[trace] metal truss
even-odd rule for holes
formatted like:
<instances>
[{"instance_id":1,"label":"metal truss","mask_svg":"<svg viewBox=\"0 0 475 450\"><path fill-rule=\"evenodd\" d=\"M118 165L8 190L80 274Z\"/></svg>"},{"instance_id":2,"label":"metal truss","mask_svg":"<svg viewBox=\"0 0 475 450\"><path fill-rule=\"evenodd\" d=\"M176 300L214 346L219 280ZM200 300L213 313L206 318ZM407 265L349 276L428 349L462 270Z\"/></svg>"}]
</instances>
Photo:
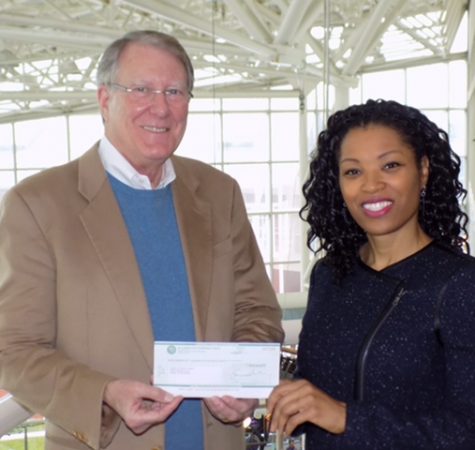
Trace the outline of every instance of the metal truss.
<instances>
[{"instance_id":1,"label":"metal truss","mask_svg":"<svg viewBox=\"0 0 475 450\"><path fill-rule=\"evenodd\" d=\"M72 112L95 110L95 77L96 65L104 46L127 31L137 29L155 29L173 34L182 42L192 57L196 72L196 96L230 96L237 93L253 95L288 89L309 90L322 80L338 86L353 86L359 73L377 68L400 66L423 59L438 61L448 58L453 40L467 6L467 0L2 0L0 7L0 123Z\"/></svg>"}]
</instances>

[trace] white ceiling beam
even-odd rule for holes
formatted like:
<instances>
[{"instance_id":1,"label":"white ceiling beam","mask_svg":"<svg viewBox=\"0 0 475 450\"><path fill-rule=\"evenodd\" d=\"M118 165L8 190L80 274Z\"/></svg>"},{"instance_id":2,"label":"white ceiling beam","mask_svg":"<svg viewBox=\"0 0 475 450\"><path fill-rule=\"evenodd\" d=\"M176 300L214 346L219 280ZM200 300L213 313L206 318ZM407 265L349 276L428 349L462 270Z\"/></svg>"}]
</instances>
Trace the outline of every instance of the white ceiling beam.
<instances>
[{"instance_id":1,"label":"white ceiling beam","mask_svg":"<svg viewBox=\"0 0 475 450\"><path fill-rule=\"evenodd\" d=\"M5 114L0 113L0 124L28 120L35 120L50 117L55 117L66 114L82 113L86 112L91 113L98 113L97 104L92 104L88 105L70 105L67 107L60 107L56 105L52 106L43 106L38 108L26 109ZM2 428L3 428L3 421L2 424Z\"/></svg>"},{"instance_id":2,"label":"white ceiling beam","mask_svg":"<svg viewBox=\"0 0 475 450\"><path fill-rule=\"evenodd\" d=\"M318 3L314 1L312 8L309 9L299 29L295 35L295 41L301 41L308 45L322 63L325 59L324 41L318 41L312 36L311 31L319 19L322 24L324 21L324 0L318 0ZM335 65L330 53L329 63L330 65L329 69L332 77L334 78L339 76L339 72Z\"/></svg>"},{"instance_id":3,"label":"white ceiling beam","mask_svg":"<svg viewBox=\"0 0 475 450\"><path fill-rule=\"evenodd\" d=\"M269 33L258 19L241 0L227 0L226 5L234 16L238 19L241 24L249 34L253 38L261 42L269 43L273 40L271 34Z\"/></svg>"},{"instance_id":4,"label":"white ceiling beam","mask_svg":"<svg viewBox=\"0 0 475 450\"><path fill-rule=\"evenodd\" d=\"M287 5L286 0L274 0L273 3L275 3L279 8L282 12L283 13L285 12L288 6L288 3ZM291 1L293 0L289 0Z\"/></svg>"},{"instance_id":5,"label":"white ceiling beam","mask_svg":"<svg viewBox=\"0 0 475 450\"><path fill-rule=\"evenodd\" d=\"M261 25L271 36L273 28L269 26L269 20L264 19L267 15L263 13L268 11L268 9L264 9L258 4L253 0L241 0L246 6L249 12Z\"/></svg>"},{"instance_id":6,"label":"white ceiling beam","mask_svg":"<svg viewBox=\"0 0 475 450\"><path fill-rule=\"evenodd\" d=\"M322 45L317 41L309 34L308 38L307 43L311 48L315 55L318 56L319 60L323 63L325 59L324 49ZM329 63L330 65L329 67L330 75L334 77L339 77L339 71L336 67L330 53Z\"/></svg>"},{"instance_id":7,"label":"white ceiling beam","mask_svg":"<svg viewBox=\"0 0 475 450\"><path fill-rule=\"evenodd\" d=\"M448 54L452 45L462 19L464 14L468 7L467 0L447 0L446 26L445 37L446 35L445 50Z\"/></svg>"},{"instance_id":8,"label":"white ceiling beam","mask_svg":"<svg viewBox=\"0 0 475 450\"><path fill-rule=\"evenodd\" d=\"M424 39L417 33L415 29L410 28L403 24L401 20L395 20L395 24L400 30L409 35L412 39L421 44L427 49L431 51L434 55L438 55L444 53L442 48L436 46L431 43L429 39Z\"/></svg>"},{"instance_id":9,"label":"white ceiling beam","mask_svg":"<svg viewBox=\"0 0 475 450\"><path fill-rule=\"evenodd\" d=\"M295 43L294 38L301 25L301 23L310 5L314 4L314 0L300 0L298 1L294 1L290 3L289 7L284 16L274 41L276 44L285 45Z\"/></svg>"},{"instance_id":10,"label":"white ceiling beam","mask_svg":"<svg viewBox=\"0 0 475 450\"><path fill-rule=\"evenodd\" d=\"M279 61L290 62L299 68L306 66L306 51L305 46L307 43L322 61L323 58L322 53L319 48L315 45L315 41L309 32L313 24L318 17L322 15L323 7L322 0L315 2L315 0L292 2L277 32L275 43L282 46L279 55ZM333 69L332 76L338 77L337 72Z\"/></svg>"},{"instance_id":11,"label":"white ceiling beam","mask_svg":"<svg viewBox=\"0 0 475 450\"><path fill-rule=\"evenodd\" d=\"M248 98L251 96L254 98L270 97L269 96L281 98L297 97L299 94L299 90L269 90L270 86L263 86L267 89L262 89L259 85L256 89L251 85L249 90L242 90L239 86L232 88L220 89L209 91L204 90L197 94L194 98L208 98L213 97L236 98Z\"/></svg>"},{"instance_id":12,"label":"white ceiling beam","mask_svg":"<svg viewBox=\"0 0 475 450\"><path fill-rule=\"evenodd\" d=\"M96 100L96 91L87 90L69 91L34 90L23 90L19 91L0 91L0 101L4 101L7 100L16 102L37 101L44 100L58 102L62 101L87 100Z\"/></svg>"},{"instance_id":13,"label":"white ceiling beam","mask_svg":"<svg viewBox=\"0 0 475 450\"><path fill-rule=\"evenodd\" d=\"M444 62L444 63L457 60L467 60L467 52L458 52L460 53L447 54L449 55L442 54L424 57L415 58L411 58L381 63L382 64L365 64L359 69L359 73L370 73L388 70L404 69L406 68L439 63Z\"/></svg>"},{"instance_id":14,"label":"white ceiling beam","mask_svg":"<svg viewBox=\"0 0 475 450\"><path fill-rule=\"evenodd\" d=\"M0 38L14 42L28 44L38 44L65 47L80 50L84 50L88 51L92 50L102 52L107 45L114 39L120 37L123 33L120 31L114 31L115 35L109 37L101 36L96 33L77 34L58 31L43 30L23 28L7 27L0 27ZM190 54L193 51L211 54L213 50L212 42L208 41L196 39L185 39L180 39L180 41ZM243 49L227 44L215 44L214 49L217 54L224 54L230 57L246 57L250 54Z\"/></svg>"},{"instance_id":15,"label":"white ceiling beam","mask_svg":"<svg viewBox=\"0 0 475 450\"><path fill-rule=\"evenodd\" d=\"M324 0L317 0L312 3L312 8L309 8L299 28L296 32L294 36L294 41L300 41L302 38L305 39L305 36L309 34L311 29L320 17L323 23L324 5Z\"/></svg>"},{"instance_id":16,"label":"white ceiling beam","mask_svg":"<svg viewBox=\"0 0 475 450\"><path fill-rule=\"evenodd\" d=\"M33 27L37 28L40 27L52 28L56 30L63 30L69 32L69 33L73 31L88 34L93 34L101 36L106 36L109 38L113 38L118 35L117 30L109 29L102 26L92 25L87 25L83 23L67 21L45 17L20 16L6 13L2 13L0 16L0 24L20 26Z\"/></svg>"},{"instance_id":17,"label":"white ceiling beam","mask_svg":"<svg viewBox=\"0 0 475 450\"><path fill-rule=\"evenodd\" d=\"M247 4L250 10L258 17L261 22L265 22L270 23L271 29L274 30L280 24L281 20L281 15L277 13L274 9L269 8L262 4L258 3L253 0L247 0Z\"/></svg>"},{"instance_id":18,"label":"white ceiling beam","mask_svg":"<svg viewBox=\"0 0 475 450\"><path fill-rule=\"evenodd\" d=\"M407 0L387 0L378 2L368 18L361 23L354 35L353 40L358 34L357 41L353 42L352 52L342 72L347 75L354 75L365 62L365 58L373 48L379 37L383 35L391 23L389 16L394 9L400 10Z\"/></svg>"},{"instance_id":19,"label":"white ceiling beam","mask_svg":"<svg viewBox=\"0 0 475 450\"><path fill-rule=\"evenodd\" d=\"M332 26L345 26L342 45L330 52L329 69L320 67L325 55L321 40L315 40L309 32L314 25L324 26L323 13L324 0L152 0L89 0L85 2L70 0L54 1L8 0L0 15L1 81L24 84L23 90L15 94L2 89L0 122L6 117L2 111L11 107L11 117L29 117L92 109L96 103L94 90L90 80L98 58L105 46L128 30L141 28L162 29L176 36L191 55L195 67L208 70L212 67L221 77L243 72L242 95L288 84L299 88L305 84L313 86L323 78L323 70L330 72L331 82L337 86L354 85L356 73L410 66L417 64L446 61L456 56L447 53L430 39L419 35L416 30L405 26L396 13L404 6L404 16L436 12L443 30L436 30L438 43L443 41L447 52L452 44L467 4L467 0L349 0L332 0ZM375 53L390 22L434 53L433 57L412 59L384 62L383 55ZM87 56L92 59L81 75L66 79L61 71L64 62L78 59ZM334 65L349 48L353 51L347 71L343 73ZM240 89L232 81L231 85L213 87L213 94L233 92ZM210 86L196 88L196 96L210 96ZM306 64L306 51L320 61L316 64ZM54 59L52 66L35 65L35 61ZM40 87L29 73L30 69L39 74ZM62 91L68 79L72 80L71 91ZM366 56L374 54L377 58L370 64L365 62ZM475 77L469 83L470 92L475 91ZM206 60L209 54L218 58L213 64ZM378 17L374 15L377 7L386 12ZM373 5L367 13L361 13L367 5ZM24 110L15 112L16 107Z\"/></svg>"},{"instance_id":20,"label":"white ceiling beam","mask_svg":"<svg viewBox=\"0 0 475 450\"><path fill-rule=\"evenodd\" d=\"M121 0L121 3L126 4L137 9L163 17L173 22L193 29L206 34L214 38L221 38L239 47L246 49L251 52L266 58L271 58L275 55L275 50L268 46L257 42L238 33L229 30L224 27L217 25L213 25L211 20L205 20L199 17L191 15L182 9L176 8L164 0L158 2L155 0Z\"/></svg>"},{"instance_id":21,"label":"white ceiling beam","mask_svg":"<svg viewBox=\"0 0 475 450\"><path fill-rule=\"evenodd\" d=\"M320 81L323 77L323 71L313 65L309 64L303 65L298 70L289 64L281 63L283 64L276 63L262 64L258 66L251 66L244 63L242 64L230 62L223 62L218 65L219 69L231 73L239 73L246 72L257 75L264 74L270 78L280 77L291 78L299 76L305 79L310 79ZM336 86L341 86L345 87L354 86L356 81L354 77L341 75L338 71L330 70L331 82ZM195 65L195 69L206 69L210 65L197 60Z\"/></svg>"},{"instance_id":22,"label":"white ceiling beam","mask_svg":"<svg viewBox=\"0 0 475 450\"><path fill-rule=\"evenodd\" d=\"M22 43L42 44L54 46L88 50L92 50L103 49L111 40L106 37L96 36L90 33L83 35L73 35L70 33L55 31L47 31L28 28L15 28L3 26L0 29L0 38L17 42Z\"/></svg>"},{"instance_id":23,"label":"white ceiling beam","mask_svg":"<svg viewBox=\"0 0 475 450\"><path fill-rule=\"evenodd\" d=\"M209 40L198 38L194 39L178 37L181 43L190 55L195 54L206 54L225 55L231 58L244 58L246 59L250 58L249 52L242 48L227 43L223 44L219 43L213 43ZM252 55L257 59L259 55Z\"/></svg>"}]
</instances>

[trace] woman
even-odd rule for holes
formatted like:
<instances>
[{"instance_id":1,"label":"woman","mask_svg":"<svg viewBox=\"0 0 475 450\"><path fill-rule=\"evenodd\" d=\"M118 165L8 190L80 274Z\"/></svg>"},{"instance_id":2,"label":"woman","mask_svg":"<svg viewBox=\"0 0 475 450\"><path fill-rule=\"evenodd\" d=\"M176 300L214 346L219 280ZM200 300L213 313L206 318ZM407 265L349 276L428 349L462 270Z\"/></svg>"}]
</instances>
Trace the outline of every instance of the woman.
<instances>
[{"instance_id":1,"label":"woman","mask_svg":"<svg viewBox=\"0 0 475 450\"><path fill-rule=\"evenodd\" d=\"M463 253L468 250L466 229L467 219L458 202L467 194L458 180L460 160L450 147L447 134L416 109L391 101L371 100L365 104L350 107L331 116L326 130L321 133L310 166L310 176L302 188L306 201L300 215L309 223L308 246L326 254L313 268L308 303L299 342L296 380L282 382L271 394L267 405L272 416L271 429L291 434L299 425L306 434L306 449L451 449L475 449L475 259Z\"/></svg>"}]
</instances>

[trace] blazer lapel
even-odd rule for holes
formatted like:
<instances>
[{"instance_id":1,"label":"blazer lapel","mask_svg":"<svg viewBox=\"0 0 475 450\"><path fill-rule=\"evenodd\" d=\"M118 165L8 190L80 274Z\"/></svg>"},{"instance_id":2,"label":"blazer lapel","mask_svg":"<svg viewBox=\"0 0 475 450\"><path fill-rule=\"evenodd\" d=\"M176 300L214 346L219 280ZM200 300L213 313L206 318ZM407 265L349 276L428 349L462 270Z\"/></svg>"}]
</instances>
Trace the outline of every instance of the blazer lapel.
<instances>
[{"instance_id":1,"label":"blazer lapel","mask_svg":"<svg viewBox=\"0 0 475 450\"><path fill-rule=\"evenodd\" d=\"M114 290L117 301L141 351L151 370L153 369L153 333L150 321L147 303L137 262L121 212L109 183L98 154L96 146L81 158L79 164L79 190L89 201L89 205L82 212L80 216L83 224L96 250L97 254Z\"/></svg>"},{"instance_id":2,"label":"blazer lapel","mask_svg":"<svg viewBox=\"0 0 475 450\"><path fill-rule=\"evenodd\" d=\"M204 339L212 275L212 250L213 246L212 237L211 208L208 202L201 199L197 193L198 183L192 172L187 169L182 160L173 157L173 162L177 177L173 183L173 193L178 225L180 233L187 271L196 329L197 339Z\"/></svg>"}]
</instances>

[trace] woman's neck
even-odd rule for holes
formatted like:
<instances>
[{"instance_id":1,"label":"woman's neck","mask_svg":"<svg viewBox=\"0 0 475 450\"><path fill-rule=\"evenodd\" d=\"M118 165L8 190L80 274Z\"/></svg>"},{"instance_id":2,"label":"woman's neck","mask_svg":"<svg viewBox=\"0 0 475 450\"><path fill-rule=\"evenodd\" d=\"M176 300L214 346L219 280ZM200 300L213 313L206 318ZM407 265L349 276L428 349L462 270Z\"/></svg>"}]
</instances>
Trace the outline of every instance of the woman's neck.
<instances>
[{"instance_id":1,"label":"woman's neck","mask_svg":"<svg viewBox=\"0 0 475 450\"><path fill-rule=\"evenodd\" d=\"M426 247L432 240L427 234L421 229L408 240L407 237L399 238L392 236L377 237L373 236L368 238L368 242L360 248L360 258L364 263L375 270L381 270L402 260Z\"/></svg>"}]
</instances>

